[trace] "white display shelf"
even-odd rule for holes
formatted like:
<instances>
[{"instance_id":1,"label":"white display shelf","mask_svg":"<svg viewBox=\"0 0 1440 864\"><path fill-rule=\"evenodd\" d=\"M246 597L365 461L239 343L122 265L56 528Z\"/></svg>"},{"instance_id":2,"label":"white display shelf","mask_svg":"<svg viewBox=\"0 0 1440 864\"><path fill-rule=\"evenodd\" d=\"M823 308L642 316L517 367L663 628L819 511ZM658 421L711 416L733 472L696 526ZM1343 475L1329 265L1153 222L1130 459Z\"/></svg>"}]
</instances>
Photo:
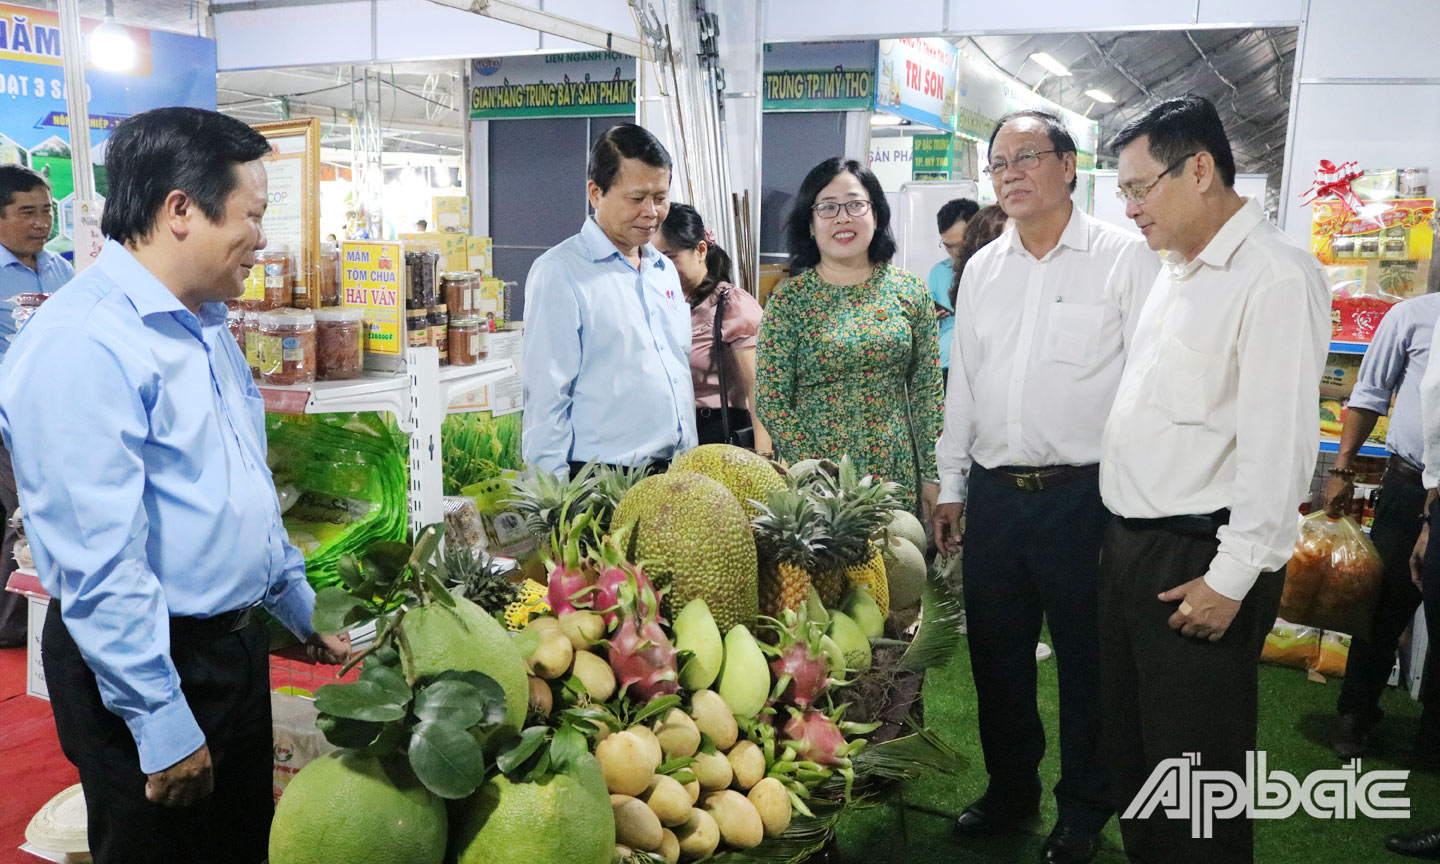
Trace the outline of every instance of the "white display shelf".
<instances>
[{"instance_id":1,"label":"white display shelf","mask_svg":"<svg viewBox=\"0 0 1440 864\"><path fill-rule=\"evenodd\" d=\"M296 385L259 385L267 412L285 414L311 414L374 411L391 413L404 424L410 412L410 377L404 373L391 374L370 374L358 379L342 381L325 381ZM442 403L448 405L456 398L515 374L515 368L511 359L500 359L467 366L442 367L439 373Z\"/></svg>"}]
</instances>

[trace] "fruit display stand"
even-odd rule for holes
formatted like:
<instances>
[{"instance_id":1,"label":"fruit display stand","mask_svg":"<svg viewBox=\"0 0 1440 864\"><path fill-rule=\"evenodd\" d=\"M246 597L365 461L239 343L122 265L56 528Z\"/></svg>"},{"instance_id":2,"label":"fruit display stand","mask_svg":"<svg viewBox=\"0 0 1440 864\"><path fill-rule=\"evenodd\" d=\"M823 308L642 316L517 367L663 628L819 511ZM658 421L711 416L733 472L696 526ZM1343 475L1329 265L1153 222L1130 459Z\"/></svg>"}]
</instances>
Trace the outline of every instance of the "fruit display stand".
<instances>
[{"instance_id":1,"label":"fruit display stand","mask_svg":"<svg viewBox=\"0 0 1440 864\"><path fill-rule=\"evenodd\" d=\"M950 658L960 638L958 602L939 579L923 572L923 556L905 550L919 525L898 515L892 485L861 476L847 462L785 477L753 453L720 445L699 448L648 478L643 470L585 469L574 479L540 475L516 485L513 504L542 542L544 582L515 586L504 569L462 544L443 544L444 524L420 531L413 544L376 544L362 557L342 561L339 584L323 589L317 597L315 627L323 633L374 623L378 635L353 665L362 671L354 682L323 686L314 694L318 728L339 749L301 769L280 799L270 841L270 864L308 864L360 856L370 861L607 864L688 860L799 862L826 848L838 822L854 806L889 794L897 782L958 768L962 761L918 721L918 681L925 670ZM414 828L380 837L335 823L335 812L347 813L346 826L381 818L391 807L415 809ZM920 559L920 585L906 584L911 560ZM308 839L330 825L323 854ZM901 606L893 615L880 612L880 600ZM895 581L885 574L887 556L895 562Z\"/></svg>"}]
</instances>

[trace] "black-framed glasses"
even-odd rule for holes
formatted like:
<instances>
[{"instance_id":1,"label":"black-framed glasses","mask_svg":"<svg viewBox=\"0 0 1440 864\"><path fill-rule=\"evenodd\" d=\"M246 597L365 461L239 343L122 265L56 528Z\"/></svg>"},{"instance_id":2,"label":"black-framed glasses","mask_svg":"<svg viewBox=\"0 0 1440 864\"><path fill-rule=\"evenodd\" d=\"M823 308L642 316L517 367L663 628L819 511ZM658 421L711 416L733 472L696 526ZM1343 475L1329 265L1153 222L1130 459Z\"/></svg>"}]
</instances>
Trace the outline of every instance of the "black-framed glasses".
<instances>
[{"instance_id":1,"label":"black-framed glasses","mask_svg":"<svg viewBox=\"0 0 1440 864\"><path fill-rule=\"evenodd\" d=\"M866 214L871 209L871 201L864 199L856 199L843 202L828 201L819 203L812 206L812 211L821 219L831 219L837 216L842 206L849 216L858 218Z\"/></svg>"},{"instance_id":2,"label":"black-framed glasses","mask_svg":"<svg viewBox=\"0 0 1440 864\"><path fill-rule=\"evenodd\" d=\"M1039 151L1023 151L1015 156L1013 160L998 159L993 161L982 170L988 177L996 177L1001 175L1012 166L1022 173L1035 169L1039 164L1041 155L1062 152L1054 149Z\"/></svg>"},{"instance_id":3,"label":"black-framed glasses","mask_svg":"<svg viewBox=\"0 0 1440 864\"><path fill-rule=\"evenodd\" d=\"M1120 200L1139 204L1144 202L1148 195L1159 183L1162 179L1184 165L1188 159L1198 155L1199 150L1179 158L1168 166L1151 182L1142 186L1133 185L1117 188L1116 197Z\"/></svg>"}]
</instances>

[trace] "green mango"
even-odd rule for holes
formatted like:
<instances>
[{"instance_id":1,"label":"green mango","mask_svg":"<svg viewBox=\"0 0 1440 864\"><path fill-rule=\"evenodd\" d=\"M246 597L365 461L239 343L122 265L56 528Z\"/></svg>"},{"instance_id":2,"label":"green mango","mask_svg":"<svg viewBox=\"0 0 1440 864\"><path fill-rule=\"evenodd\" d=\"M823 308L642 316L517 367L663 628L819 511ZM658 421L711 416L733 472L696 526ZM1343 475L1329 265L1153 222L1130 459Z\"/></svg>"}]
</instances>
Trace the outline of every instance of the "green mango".
<instances>
[{"instance_id":1,"label":"green mango","mask_svg":"<svg viewBox=\"0 0 1440 864\"><path fill-rule=\"evenodd\" d=\"M691 692L708 689L720 674L725 658L725 648L719 629L704 599L697 597L686 604L674 621L675 645L677 650L691 652L692 656L680 671L679 680L682 687Z\"/></svg>"},{"instance_id":2,"label":"green mango","mask_svg":"<svg viewBox=\"0 0 1440 864\"><path fill-rule=\"evenodd\" d=\"M728 631L724 640L724 664L720 673L717 691L736 717L743 719L753 719L765 705L771 689L771 675L765 656L755 639L744 625L737 625Z\"/></svg>"},{"instance_id":3,"label":"green mango","mask_svg":"<svg viewBox=\"0 0 1440 864\"><path fill-rule=\"evenodd\" d=\"M852 588L842 600L842 607L845 613L855 621L868 639L875 639L883 636L885 620L873 596L869 591Z\"/></svg>"},{"instance_id":4,"label":"green mango","mask_svg":"<svg viewBox=\"0 0 1440 864\"><path fill-rule=\"evenodd\" d=\"M861 673L869 670L872 660L871 649L869 640L858 623L843 612L832 610L828 634L843 651L847 667Z\"/></svg>"},{"instance_id":5,"label":"green mango","mask_svg":"<svg viewBox=\"0 0 1440 864\"><path fill-rule=\"evenodd\" d=\"M812 584L810 588L806 604L809 621L817 623L823 628L828 627L829 623L829 612L825 607L816 588Z\"/></svg>"},{"instance_id":6,"label":"green mango","mask_svg":"<svg viewBox=\"0 0 1440 864\"><path fill-rule=\"evenodd\" d=\"M844 653L830 636L824 634L819 641L819 646L821 653L825 659L830 673L830 677L838 681L844 681L846 677L846 666Z\"/></svg>"}]
</instances>

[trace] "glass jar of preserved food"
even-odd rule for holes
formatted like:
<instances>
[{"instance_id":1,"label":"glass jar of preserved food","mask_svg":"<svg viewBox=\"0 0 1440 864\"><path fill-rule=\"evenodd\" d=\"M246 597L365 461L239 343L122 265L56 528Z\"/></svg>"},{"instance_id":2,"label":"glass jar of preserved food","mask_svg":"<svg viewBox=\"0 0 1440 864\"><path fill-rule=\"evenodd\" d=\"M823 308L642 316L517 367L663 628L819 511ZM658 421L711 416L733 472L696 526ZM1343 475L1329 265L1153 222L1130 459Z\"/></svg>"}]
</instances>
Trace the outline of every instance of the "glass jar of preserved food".
<instances>
[{"instance_id":1,"label":"glass jar of preserved food","mask_svg":"<svg viewBox=\"0 0 1440 864\"><path fill-rule=\"evenodd\" d=\"M341 380L357 378L363 373L363 313L360 309L337 307L315 310L317 354L317 376L319 380Z\"/></svg>"},{"instance_id":2,"label":"glass jar of preserved food","mask_svg":"<svg viewBox=\"0 0 1440 864\"><path fill-rule=\"evenodd\" d=\"M295 280L294 263L287 246L283 244L276 244L261 251L257 256L251 277L246 280L246 290L241 299L242 308L253 311L284 308L291 302Z\"/></svg>"},{"instance_id":3,"label":"glass jar of preserved food","mask_svg":"<svg viewBox=\"0 0 1440 864\"><path fill-rule=\"evenodd\" d=\"M431 308L428 315L429 333L428 344L438 349L440 367L448 365L448 326L449 318L446 305L440 304Z\"/></svg>"},{"instance_id":4,"label":"glass jar of preserved food","mask_svg":"<svg viewBox=\"0 0 1440 864\"><path fill-rule=\"evenodd\" d=\"M243 354L245 348L245 342L244 321L245 311L240 309L227 310L226 324L229 331Z\"/></svg>"},{"instance_id":5,"label":"glass jar of preserved food","mask_svg":"<svg viewBox=\"0 0 1440 864\"><path fill-rule=\"evenodd\" d=\"M244 335L243 345L246 358L252 377L257 379L261 377L260 366L260 348L259 317L261 313L252 311L244 311L242 324Z\"/></svg>"},{"instance_id":6,"label":"glass jar of preserved food","mask_svg":"<svg viewBox=\"0 0 1440 864\"><path fill-rule=\"evenodd\" d=\"M442 294L449 313L453 317L469 317L474 314L475 309L474 304L476 292L479 286L478 274L473 271L448 272L441 275Z\"/></svg>"},{"instance_id":7,"label":"glass jar of preserved food","mask_svg":"<svg viewBox=\"0 0 1440 864\"><path fill-rule=\"evenodd\" d=\"M455 366L474 365L488 355L488 335L485 331L482 318L473 317L455 318L450 320L448 341L450 364Z\"/></svg>"},{"instance_id":8,"label":"glass jar of preserved food","mask_svg":"<svg viewBox=\"0 0 1440 864\"><path fill-rule=\"evenodd\" d=\"M407 309L406 314L407 340L407 347L423 347L429 345L429 323L427 309Z\"/></svg>"},{"instance_id":9,"label":"glass jar of preserved food","mask_svg":"<svg viewBox=\"0 0 1440 864\"><path fill-rule=\"evenodd\" d=\"M326 242L320 245L318 272L319 296L319 305L323 307L339 306L340 302L340 258L338 244Z\"/></svg>"},{"instance_id":10,"label":"glass jar of preserved food","mask_svg":"<svg viewBox=\"0 0 1440 864\"><path fill-rule=\"evenodd\" d=\"M310 310L280 309L262 313L259 317L260 349L259 355L262 377L267 384L288 385L313 382L316 376L316 363L317 357L315 316Z\"/></svg>"}]
</instances>

